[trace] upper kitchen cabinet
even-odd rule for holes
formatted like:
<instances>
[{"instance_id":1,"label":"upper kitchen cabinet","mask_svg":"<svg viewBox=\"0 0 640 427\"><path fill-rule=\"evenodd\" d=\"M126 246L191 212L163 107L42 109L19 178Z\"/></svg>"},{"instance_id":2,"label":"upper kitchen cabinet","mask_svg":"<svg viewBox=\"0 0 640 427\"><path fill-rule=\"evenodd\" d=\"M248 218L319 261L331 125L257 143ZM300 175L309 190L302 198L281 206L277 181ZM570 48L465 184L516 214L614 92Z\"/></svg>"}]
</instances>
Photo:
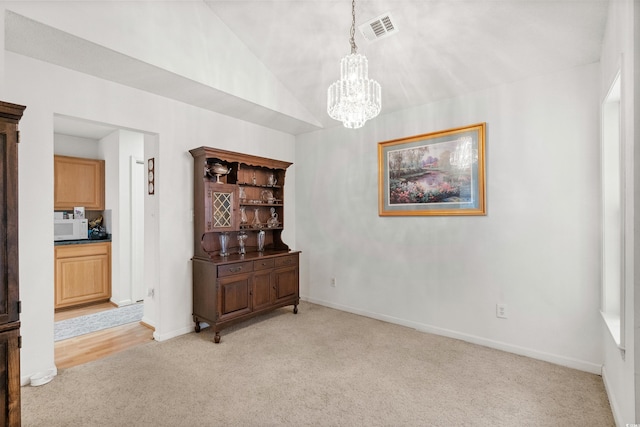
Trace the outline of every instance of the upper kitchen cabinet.
<instances>
[{"instance_id":1,"label":"upper kitchen cabinet","mask_svg":"<svg viewBox=\"0 0 640 427\"><path fill-rule=\"evenodd\" d=\"M82 206L87 210L101 211L105 209L105 164L104 160L91 159L54 155L54 210L71 210L77 206Z\"/></svg>"}]
</instances>

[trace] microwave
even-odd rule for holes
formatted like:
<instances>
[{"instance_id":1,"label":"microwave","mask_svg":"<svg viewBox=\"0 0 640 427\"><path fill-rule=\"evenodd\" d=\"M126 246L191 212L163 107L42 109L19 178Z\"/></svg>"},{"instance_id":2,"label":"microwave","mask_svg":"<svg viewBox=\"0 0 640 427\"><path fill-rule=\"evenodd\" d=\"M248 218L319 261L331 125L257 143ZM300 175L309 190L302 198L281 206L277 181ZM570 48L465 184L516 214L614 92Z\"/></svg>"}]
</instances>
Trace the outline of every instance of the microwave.
<instances>
[{"instance_id":1,"label":"microwave","mask_svg":"<svg viewBox=\"0 0 640 427\"><path fill-rule=\"evenodd\" d=\"M88 219L54 219L54 241L75 240L88 239Z\"/></svg>"}]
</instances>

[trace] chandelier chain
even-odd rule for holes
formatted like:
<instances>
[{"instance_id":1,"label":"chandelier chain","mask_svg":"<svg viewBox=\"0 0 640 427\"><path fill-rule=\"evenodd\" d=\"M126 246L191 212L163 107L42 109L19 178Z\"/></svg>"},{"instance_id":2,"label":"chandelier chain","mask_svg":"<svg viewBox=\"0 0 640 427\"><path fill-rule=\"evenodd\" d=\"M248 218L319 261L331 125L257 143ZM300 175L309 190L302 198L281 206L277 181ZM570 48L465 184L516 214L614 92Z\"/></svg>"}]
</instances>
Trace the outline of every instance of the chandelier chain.
<instances>
[{"instance_id":1,"label":"chandelier chain","mask_svg":"<svg viewBox=\"0 0 640 427\"><path fill-rule=\"evenodd\" d=\"M355 42L355 0L352 0L352 22L350 31L350 35L351 53L353 54L357 53L357 46Z\"/></svg>"}]
</instances>

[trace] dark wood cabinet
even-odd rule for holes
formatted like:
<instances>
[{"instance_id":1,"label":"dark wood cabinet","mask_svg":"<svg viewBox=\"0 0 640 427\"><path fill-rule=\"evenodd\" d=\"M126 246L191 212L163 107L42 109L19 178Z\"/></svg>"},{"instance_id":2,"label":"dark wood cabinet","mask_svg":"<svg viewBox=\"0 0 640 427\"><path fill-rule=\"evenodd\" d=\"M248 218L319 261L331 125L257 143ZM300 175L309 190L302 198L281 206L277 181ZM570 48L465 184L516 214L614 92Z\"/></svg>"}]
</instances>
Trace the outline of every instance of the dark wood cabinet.
<instances>
[{"instance_id":1,"label":"dark wood cabinet","mask_svg":"<svg viewBox=\"0 0 640 427\"><path fill-rule=\"evenodd\" d=\"M0 388L0 426L19 426L21 422L20 383L20 323L18 239L18 149L19 137L18 124L26 107L0 101L0 236L7 236L0 241L0 376L2 380Z\"/></svg>"},{"instance_id":2,"label":"dark wood cabinet","mask_svg":"<svg viewBox=\"0 0 640 427\"><path fill-rule=\"evenodd\" d=\"M293 313L297 313L299 301L299 252L290 250L280 237L284 228L284 187L286 170L292 163L205 147L201 147L190 151L194 159L194 246L193 269L193 316L196 332L200 331L200 322L207 322L215 332L214 342L219 343L222 329L257 315L288 305L294 305Z\"/></svg>"},{"instance_id":3,"label":"dark wood cabinet","mask_svg":"<svg viewBox=\"0 0 640 427\"><path fill-rule=\"evenodd\" d=\"M3 378L3 385L1 389L0 408L4 421L0 423L3 426L19 426L21 423L21 406L20 383L20 332L19 327L10 324L0 325L0 377Z\"/></svg>"}]
</instances>

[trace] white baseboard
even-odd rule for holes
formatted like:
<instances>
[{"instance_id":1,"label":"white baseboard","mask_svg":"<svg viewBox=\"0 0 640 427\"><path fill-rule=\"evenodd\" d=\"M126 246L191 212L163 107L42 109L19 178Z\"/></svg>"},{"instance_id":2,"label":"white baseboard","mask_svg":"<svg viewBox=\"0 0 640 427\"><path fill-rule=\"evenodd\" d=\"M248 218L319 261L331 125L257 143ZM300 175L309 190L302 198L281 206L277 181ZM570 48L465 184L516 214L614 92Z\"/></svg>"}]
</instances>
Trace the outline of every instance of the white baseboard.
<instances>
[{"instance_id":1,"label":"white baseboard","mask_svg":"<svg viewBox=\"0 0 640 427\"><path fill-rule=\"evenodd\" d=\"M371 312L355 308L313 298L301 297L302 300L340 310L367 317L412 328L420 331L448 337L520 355L595 374L601 375L602 369L601 365L581 360L531 349L460 332L386 315Z\"/></svg>"},{"instance_id":2,"label":"white baseboard","mask_svg":"<svg viewBox=\"0 0 640 427\"><path fill-rule=\"evenodd\" d=\"M57 376L58 371L56 366L54 366L44 370L43 371L35 372L31 373L27 375L21 375L21 380L20 378L21 386L26 386L30 385L31 380L30 380L34 375L43 374L50 374L54 376L54 377Z\"/></svg>"},{"instance_id":3,"label":"white baseboard","mask_svg":"<svg viewBox=\"0 0 640 427\"><path fill-rule=\"evenodd\" d=\"M154 340L159 341L164 341L186 334L190 333L194 331L194 326L190 325L167 333L159 334L157 330L153 333Z\"/></svg>"},{"instance_id":4,"label":"white baseboard","mask_svg":"<svg viewBox=\"0 0 640 427\"><path fill-rule=\"evenodd\" d=\"M133 304L134 303L131 299L127 299L119 301L116 301L112 299L109 301L114 304L118 307L121 307Z\"/></svg>"}]
</instances>

